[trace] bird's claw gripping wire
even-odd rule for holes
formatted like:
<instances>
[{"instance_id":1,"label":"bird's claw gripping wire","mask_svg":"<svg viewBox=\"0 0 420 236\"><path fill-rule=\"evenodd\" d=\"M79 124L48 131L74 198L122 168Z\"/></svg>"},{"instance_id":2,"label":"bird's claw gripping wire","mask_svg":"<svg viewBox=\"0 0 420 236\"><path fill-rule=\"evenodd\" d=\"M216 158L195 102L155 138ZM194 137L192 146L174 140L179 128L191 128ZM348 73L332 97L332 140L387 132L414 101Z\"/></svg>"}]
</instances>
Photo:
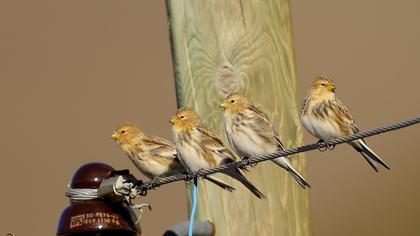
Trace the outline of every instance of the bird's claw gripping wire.
<instances>
[{"instance_id":1,"label":"bird's claw gripping wire","mask_svg":"<svg viewBox=\"0 0 420 236\"><path fill-rule=\"evenodd\" d=\"M158 184L158 180L160 179L159 177L155 177L149 181L148 184L147 188L149 189L153 189L154 190L159 187L161 186Z\"/></svg>"},{"instance_id":2,"label":"bird's claw gripping wire","mask_svg":"<svg viewBox=\"0 0 420 236\"><path fill-rule=\"evenodd\" d=\"M195 172L194 177L193 179L198 178L196 179L202 178L206 176L206 174L201 173L204 169L205 168L201 168L199 169Z\"/></svg>"},{"instance_id":3,"label":"bird's claw gripping wire","mask_svg":"<svg viewBox=\"0 0 420 236\"><path fill-rule=\"evenodd\" d=\"M317 142L318 146L318 150L321 152L325 152L327 150L334 150L335 146L334 144L331 144L327 141L329 140L325 141L321 139Z\"/></svg>"},{"instance_id":4,"label":"bird's claw gripping wire","mask_svg":"<svg viewBox=\"0 0 420 236\"><path fill-rule=\"evenodd\" d=\"M184 172L184 179L185 181L189 181L193 180L196 176L196 174L190 172L186 172L185 174Z\"/></svg>"},{"instance_id":5,"label":"bird's claw gripping wire","mask_svg":"<svg viewBox=\"0 0 420 236\"><path fill-rule=\"evenodd\" d=\"M154 190L160 187L160 184L158 183L160 179L159 177L155 177L149 181L145 183L141 182L141 184L137 184L136 182L136 186L141 186L140 195L142 196L146 196L148 190Z\"/></svg>"},{"instance_id":6,"label":"bird's claw gripping wire","mask_svg":"<svg viewBox=\"0 0 420 236\"><path fill-rule=\"evenodd\" d=\"M331 144L327 142L327 149L330 150L334 150L335 149L335 145L333 144Z\"/></svg>"},{"instance_id":7,"label":"bird's claw gripping wire","mask_svg":"<svg viewBox=\"0 0 420 236\"><path fill-rule=\"evenodd\" d=\"M317 146L319 147L317 147L320 152L325 152L327 149L327 147L324 141L325 140L320 139L317 143Z\"/></svg>"},{"instance_id":8,"label":"bird's claw gripping wire","mask_svg":"<svg viewBox=\"0 0 420 236\"><path fill-rule=\"evenodd\" d=\"M248 157L244 157L241 161L240 169L245 170L243 171L247 171L247 166L255 167L258 163L254 162Z\"/></svg>"},{"instance_id":9,"label":"bird's claw gripping wire","mask_svg":"<svg viewBox=\"0 0 420 236\"><path fill-rule=\"evenodd\" d=\"M205 169L203 168L198 169L196 172L190 172L184 173L184 180L186 181L190 181L196 178L201 178L206 176L205 174L201 173L200 172Z\"/></svg>"}]
</instances>

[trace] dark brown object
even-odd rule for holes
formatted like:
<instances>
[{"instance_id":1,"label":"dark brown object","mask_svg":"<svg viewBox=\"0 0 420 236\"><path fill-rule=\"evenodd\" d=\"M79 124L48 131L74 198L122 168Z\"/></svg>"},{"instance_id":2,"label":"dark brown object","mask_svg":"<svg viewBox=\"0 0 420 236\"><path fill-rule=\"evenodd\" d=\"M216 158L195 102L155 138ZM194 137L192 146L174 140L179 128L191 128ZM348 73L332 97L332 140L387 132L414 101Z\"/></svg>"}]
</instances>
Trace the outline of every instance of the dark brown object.
<instances>
[{"instance_id":1,"label":"dark brown object","mask_svg":"<svg viewBox=\"0 0 420 236\"><path fill-rule=\"evenodd\" d=\"M76 235L134 235L138 232L129 209L123 203L112 204L99 200L90 200L74 204L71 205L64 210L61 215L58 224L57 231L57 235L61 236Z\"/></svg>"},{"instance_id":2,"label":"dark brown object","mask_svg":"<svg viewBox=\"0 0 420 236\"><path fill-rule=\"evenodd\" d=\"M57 236L82 235L93 235L97 236L112 235L136 235L137 229L135 222L136 216L127 206L124 202L112 202L100 199L88 200L72 204L63 211L58 222L57 231ZM113 176L115 172L114 168L108 165L101 163L89 163L80 167L75 173L70 184L71 188L83 188L98 189L103 180Z\"/></svg>"},{"instance_id":3,"label":"dark brown object","mask_svg":"<svg viewBox=\"0 0 420 236\"><path fill-rule=\"evenodd\" d=\"M89 163L82 166L77 170L73 176L70 186L73 188L90 188L95 189L99 187L103 179L107 178L111 176L115 170L110 166L106 164L100 163Z\"/></svg>"}]
</instances>

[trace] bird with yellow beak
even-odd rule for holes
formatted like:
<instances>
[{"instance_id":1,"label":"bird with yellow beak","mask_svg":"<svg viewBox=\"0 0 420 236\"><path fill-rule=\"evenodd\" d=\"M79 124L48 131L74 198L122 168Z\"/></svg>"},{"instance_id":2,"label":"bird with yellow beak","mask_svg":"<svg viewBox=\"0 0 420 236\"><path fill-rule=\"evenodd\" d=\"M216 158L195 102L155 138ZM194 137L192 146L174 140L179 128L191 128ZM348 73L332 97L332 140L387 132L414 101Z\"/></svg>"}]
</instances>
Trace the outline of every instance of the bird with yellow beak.
<instances>
[{"instance_id":1,"label":"bird with yellow beak","mask_svg":"<svg viewBox=\"0 0 420 236\"><path fill-rule=\"evenodd\" d=\"M202 169L207 169L234 162L236 158L232 151L224 146L220 138L211 130L205 125L201 121L197 114L193 110L186 108L177 109L176 115L171 118L173 136L175 141L176 148L180 156L181 163L183 164L186 169L192 172L196 172ZM221 172L239 181L255 195L259 198L264 198L264 195L236 168L232 168Z\"/></svg>"},{"instance_id":2,"label":"bird with yellow beak","mask_svg":"<svg viewBox=\"0 0 420 236\"><path fill-rule=\"evenodd\" d=\"M225 100L220 106L220 107L224 108L224 121L225 131L230 145L241 158L242 159L271 154L283 150L284 146L272 122L264 112L258 108L246 97L237 93L234 93L227 96ZM288 156L285 156L276 158L271 161L286 171L303 188L310 187L309 183L294 168Z\"/></svg>"},{"instance_id":3,"label":"bird with yellow beak","mask_svg":"<svg viewBox=\"0 0 420 236\"><path fill-rule=\"evenodd\" d=\"M141 173L150 178L155 179L161 177L165 177L173 175L182 174L186 172L178 157L176 149L172 143L165 139L155 136L143 133L137 126L131 123L121 123L114 131L114 132L110 137L115 140ZM234 188L230 186L214 177L204 177L209 181L228 191L234 190Z\"/></svg>"},{"instance_id":4,"label":"bird with yellow beak","mask_svg":"<svg viewBox=\"0 0 420 236\"><path fill-rule=\"evenodd\" d=\"M304 100L300 113L300 118L301 122L307 131L321 141L326 141L328 144L328 140L334 138L358 133L359 129L350 113L344 104L336 97L335 90L335 83L329 78L325 76L322 76L315 79L307 95ZM378 171L378 164L389 170L389 166L374 152L369 148L363 138L349 143L352 147L362 155L375 171Z\"/></svg>"}]
</instances>

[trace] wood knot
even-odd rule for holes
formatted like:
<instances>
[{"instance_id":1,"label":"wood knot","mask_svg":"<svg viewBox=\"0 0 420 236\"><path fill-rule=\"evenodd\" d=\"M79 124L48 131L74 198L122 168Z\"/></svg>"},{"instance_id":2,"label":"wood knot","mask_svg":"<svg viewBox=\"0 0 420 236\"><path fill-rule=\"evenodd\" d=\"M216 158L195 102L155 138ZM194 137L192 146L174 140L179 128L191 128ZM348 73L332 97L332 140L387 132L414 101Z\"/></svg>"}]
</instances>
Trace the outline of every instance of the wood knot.
<instances>
[{"instance_id":1,"label":"wood knot","mask_svg":"<svg viewBox=\"0 0 420 236\"><path fill-rule=\"evenodd\" d=\"M238 92L238 91L240 87L240 82L238 77L234 70L232 65L228 64L224 64L220 67L219 71L219 75L217 80L217 84L218 90L224 98L228 95L228 94Z\"/></svg>"}]
</instances>

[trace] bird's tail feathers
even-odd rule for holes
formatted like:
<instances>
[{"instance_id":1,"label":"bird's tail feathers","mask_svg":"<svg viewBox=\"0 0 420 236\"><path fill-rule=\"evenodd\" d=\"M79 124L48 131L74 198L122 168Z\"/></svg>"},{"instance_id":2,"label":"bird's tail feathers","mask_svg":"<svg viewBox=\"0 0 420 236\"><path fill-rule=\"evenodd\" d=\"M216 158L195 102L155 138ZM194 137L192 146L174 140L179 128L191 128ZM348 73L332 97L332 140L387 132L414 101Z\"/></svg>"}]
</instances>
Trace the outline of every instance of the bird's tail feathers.
<instances>
[{"instance_id":1,"label":"bird's tail feathers","mask_svg":"<svg viewBox=\"0 0 420 236\"><path fill-rule=\"evenodd\" d=\"M368 154L363 151L358 152L360 153L369 164L376 172L378 172L378 168L375 162Z\"/></svg>"},{"instance_id":2,"label":"bird's tail feathers","mask_svg":"<svg viewBox=\"0 0 420 236\"><path fill-rule=\"evenodd\" d=\"M307 187L311 187L307 181L294 169L288 159L285 158L287 157L281 157L277 158L272 160L272 161L279 166L288 171L289 174L298 182L300 186L304 189Z\"/></svg>"},{"instance_id":3,"label":"bird's tail feathers","mask_svg":"<svg viewBox=\"0 0 420 236\"><path fill-rule=\"evenodd\" d=\"M223 181L213 176L213 177L206 176L205 178L204 176L205 179L222 188L227 191L231 192L236 189L227 184Z\"/></svg>"},{"instance_id":4,"label":"bird's tail feathers","mask_svg":"<svg viewBox=\"0 0 420 236\"><path fill-rule=\"evenodd\" d=\"M380 164L387 169L391 169L390 168L374 151L370 149L367 145L363 140L359 139L352 143L352 145L356 150L362 154L362 155L376 171L378 171L377 165L375 164Z\"/></svg>"},{"instance_id":5,"label":"bird's tail feathers","mask_svg":"<svg viewBox=\"0 0 420 236\"><path fill-rule=\"evenodd\" d=\"M222 173L224 173L237 180L240 182L247 188L257 197L261 199L265 198L265 195L256 188L238 169L230 169L226 171Z\"/></svg>"},{"instance_id":6,"label":"bird's tail feathers","mask_svg":"<svg viewBox=\"0 0 420 236\"><path fill-rule=\"evenodd\" d=\"M311 188L310 184L295 170L291 167L288 171L288 172L300 185L304 190L307 187Z\"/></svg>"}]
</instances>

